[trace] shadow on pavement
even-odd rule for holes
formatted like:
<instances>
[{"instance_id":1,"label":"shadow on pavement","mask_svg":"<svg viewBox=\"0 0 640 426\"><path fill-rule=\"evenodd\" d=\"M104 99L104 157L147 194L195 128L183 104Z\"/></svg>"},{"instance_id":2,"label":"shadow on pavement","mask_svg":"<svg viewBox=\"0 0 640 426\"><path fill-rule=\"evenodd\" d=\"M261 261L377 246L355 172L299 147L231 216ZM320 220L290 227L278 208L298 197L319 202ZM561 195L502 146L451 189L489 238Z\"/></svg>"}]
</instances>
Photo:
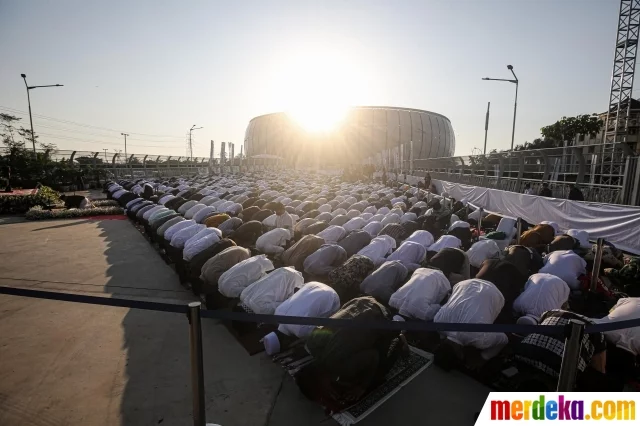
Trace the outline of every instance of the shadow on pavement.
<instances>
[{"instance_id":1,"label":"shadow on pavement","mask_svg":"<svg viewBox=\"0 0 640 426\"><path fill-rule=\"evenodd\" d=\"M126 354L122 362L125 381L120 392L121 425L192 424L192 403L189 349L189 325L185 315L129 309L122 320L123 344ZM250 357L221 324L203 318L203 346L204 354L207 422L225 425L264 425L284 375L267 357ZM165 264L142 235L128 226L111 226L112 221L107 220L97 223L106 244L105 256L108 266L107 270L108 282L103 289L115 297L121 297L122 287L139 288L143 299L185 304L196 299L191 293L183 288L173 270ZM127 290L126 298L136 298L131 290Z\"/></svg>"}]
</instances>

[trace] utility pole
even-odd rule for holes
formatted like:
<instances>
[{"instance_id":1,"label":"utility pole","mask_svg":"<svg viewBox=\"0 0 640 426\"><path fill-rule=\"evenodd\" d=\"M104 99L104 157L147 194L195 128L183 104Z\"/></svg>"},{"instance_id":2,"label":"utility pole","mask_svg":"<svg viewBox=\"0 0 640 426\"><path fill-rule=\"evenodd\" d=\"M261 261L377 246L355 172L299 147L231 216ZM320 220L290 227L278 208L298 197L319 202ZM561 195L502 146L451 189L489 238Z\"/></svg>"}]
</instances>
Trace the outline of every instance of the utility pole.
<instances>
[{"instance_id":1,"label":"utility pole","mask_svg":"<svg viewBox=\"0 0 640 426\"><path fill-rule=\"evenodd\" d=\"M488 130L489 123L490 109L490 102L488 102L487 110L486 114L485 127L485 133L484 146L484 150L483 154L486 155L487 142Z\"/></svg>"},{"instance_id":2,"label":"utility pole","mask_svg":"<svg viewBox=\"0 0 640 426\"><path fill-rule=\"evenodd\" d=\"M26 80L26 74L22 73L21 76L23 79L27 90L28 100L28 108L30 121L31 135L32 144L34 155L36 154L35 135L33 125L32 115L30 101L30 96L29 91L36 88L53 87L64 87L60 84L51 85L29 86Z\"/></svg>"},{"instance_id":3,"label":"utility pole","mask_svg":"<svg viewBox=\"0 0 640 426\"><path fill-rule=\"evenodd\" d=\"M105 163L109 162L108 161L107 156L107 149L102 149L104 150L105 158Z\"/></svg>"},{"instance_id":4,"label":"utility pole","mask_svg":"<svg viewBox=\"0 0 640 426\"><path fill-rule=\"evenodd\" d=\"M124 136L125 155L125 168L127 168L128 164L127 147L127 139L126 139L129 134L123 133L120 134Z\"/></svg>"},{"instance_id":5,"label":"utility pole","mask_svg":"<svg viewBox=\"0 0 640 426\"><path fill-rule=\"evenodd\" d=\"M190 160L193 161L192 138L192 131L195 130L201 129L204 127L196 127L195 123L190 129L189 134L189 152Z\"/></svg>"}]
</instances>

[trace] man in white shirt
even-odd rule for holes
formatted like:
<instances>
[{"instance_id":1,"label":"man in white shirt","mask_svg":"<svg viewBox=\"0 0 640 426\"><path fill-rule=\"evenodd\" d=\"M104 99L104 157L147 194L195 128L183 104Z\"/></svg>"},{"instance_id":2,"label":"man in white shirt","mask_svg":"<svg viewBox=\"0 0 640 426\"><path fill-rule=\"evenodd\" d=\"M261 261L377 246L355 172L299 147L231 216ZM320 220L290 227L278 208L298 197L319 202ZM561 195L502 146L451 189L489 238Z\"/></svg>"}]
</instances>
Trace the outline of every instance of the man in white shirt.
<instances>
[{"instance_id":1,"label":"man in white shirt","mask_svg":"<svg viewBox=\"0 0 640 426\"><path fill-rule=\"evenodd\" d=\"M289 230L292 239L294 232L295 221L289 213L285 210L285 206L281 203L277 203L277 205L274 210L276 215L275 227Z\"/></svg>"},{"instance_id":2,"label":"man in white shirt","mask_svg":"<svg viewBox=\"0 0 640 426\"><path fill-rule=\"evenodd\" d=\"M273 255L281 253L285 250L284 247L289 239L291 239L291 233L289 230L281 228L276 228L258 237L256 244L256 248L267 255Z\"/></svg>"},{"instance_id":3,"label":"man in white shirt","mask_svg":"<svg viewBox=\"0 0 640 426\"><path fill-rule=\"evenodd\" d=\"M503 308L505 300L499 289L491 282L479 279L471 279L460 282L453 287L453 291L448 301L437 313L434 318L434 322L439 323L493 324ZM499 353L502 348L508 343L508 336L503 333L492 333L453 331L441 332L448 342L445 350L436 354L436 361L446 369L456 357L456 351L451 352L451 342L460 346L471 346L478 349L482 358L486 360L490 359Z\"/></svg>"},{"instance_id":4,"label":"man in white shirt","mask_svg":"<svg viewBox=\"0 0 640 426\"><path fill-rule=\"evenodd\" d=\"M544 261L545 265L538 271L541 273L546 273L558 276L560 278L566 282L573 291L579 289L579 276L586 273L586 261L571 250L558 250L560 251L555 251L545 256Z\"/></svg>"},{"instance_id":5,"label":"man in white shirt","mask_svg":"<svg viewBox=\"0 0 640 426\"><path fill-rule=\"evenodd\" d=\"M398 310L400 315L427 321L431 321L441 308L440 304L451 290L451 284L441 271L433 269L419 268L413 274L407 283L402 286L390 297L389 306Z\"/></svg>"},{"instance_id":6,"label":"man in white shirt","mask_svg":"<svg viewBox=\"0 0 640 426\"><path fill-rule=\"evenodd\" d=\"M544 312L563 308L569 297L570 291L569 286L561 279L554 275L542 273L538 273L530 276L526 284L524 290L516 299L513 304L513 312L522 316L517 320L518 324L529 324L536 325Z\"/></svg>"},{"instance_id":7,"label":"man in white shirt","mask_svg":"<svg viewBox=\"0 0 640 426\"><path fill-rule=\"evenodd\" d=\"M338 294L330 287L324 284L317 282L308 282L301 289L292 296L277 307L274 315L322 318L331 317L341 306ZM316 327L307 325L281 324L276 332L271 333L264 338L264 343L265 349L268 355L272 355L281 351L281 349L286 349L287 344L291 342L292 338L306 338Z\"/></svg>"}]
</instances>

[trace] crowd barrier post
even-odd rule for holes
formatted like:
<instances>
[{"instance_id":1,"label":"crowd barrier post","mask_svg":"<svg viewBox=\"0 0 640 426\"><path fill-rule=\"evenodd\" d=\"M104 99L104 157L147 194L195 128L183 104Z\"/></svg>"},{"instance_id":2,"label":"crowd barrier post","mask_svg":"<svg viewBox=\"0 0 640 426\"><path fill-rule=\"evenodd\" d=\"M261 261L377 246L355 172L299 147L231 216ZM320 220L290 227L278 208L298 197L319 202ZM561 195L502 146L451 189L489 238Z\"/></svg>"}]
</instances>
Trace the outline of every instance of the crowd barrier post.
<instances>
[{"instance_id":1,"label":"crowd barrier post","mask_svg":"<svg viewBox=\"0 0 640 426\"><path fill-rule=\"evenodd\" d=\"M572 319L567 326L568 331L565 340L565 345L561 365L557 388L557 392L569 392L574 390L575 382L578 366L581 348L581 343L585 326L584 322Z\"/></svg>"},{"instance_id":2,"label":"crowd barrier post","mask_svg":"<svg viewBox=\"0 0 640 426\"><path fill-rule=\"evenodd\" d=\"M590 289L591 292L595 292L597 287L598 278L602 260L604 244L604 239L598 237L596 247L596 253L595 253L593 266L591 274Z\"/></svg>"},{"instance_id":3,"label":"crowd barrier post","mask_svg":"<svg viewBox=\"0 0 640 426\"><path fill-rule=\"evenodd\" d=\"M516 244L519 245L521 240L522 228L522 223L521 218L517 218L517 227Z\"/></svg>"},{"instance_id":4,"label":"crowd barrier post","mask_svg":"<svg viewBox=\"0 0 640 426\"><path fill-rule=\"evenodd\" d=\"M203 358L202 335L200 310L201 306L201 302L191 302L188 306L188 316L190 327L190 353L191 375L193 406L193 422L194 426L206 426L204 383Z\"/></svg>"}]
</instances>

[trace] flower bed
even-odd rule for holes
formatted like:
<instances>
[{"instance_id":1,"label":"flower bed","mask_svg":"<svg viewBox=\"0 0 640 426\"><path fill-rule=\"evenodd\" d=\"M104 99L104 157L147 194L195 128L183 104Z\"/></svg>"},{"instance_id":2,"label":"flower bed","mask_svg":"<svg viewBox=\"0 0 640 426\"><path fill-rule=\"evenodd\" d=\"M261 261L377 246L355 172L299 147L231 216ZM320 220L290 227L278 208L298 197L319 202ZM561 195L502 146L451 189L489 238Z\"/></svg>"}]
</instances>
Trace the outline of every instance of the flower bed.
<instances>
[{"instance_id":1,"label":"flower bed","mask_svg":"<svg viewBox=\"0 0 640 426\"><path fill-rule=\"evenodd\" d=\"M107 215L122 215L124 212L122 208L113 206L101 207L97 207L85 209L72 209L50 210L44 210L39 205L30 209L25 216L27 220L65 219L85 217Z\"/></svg>"},{"instance_id":2,"label":"flower bed","mask_svg":"<svg viewBox=\"0 0 640 426\"><path fill-rule=\"evenodd\" d=\"M91 200L91 204L95 207L118 207L119 205L117 201L116 200L108 199L101 199L99 200Z\"/></svg>"},{"instance_id":3,"label":"flower bed","mask_svg":"<svg viewBox=\"0 0 640 426\"><path fill-rule=\"evenodd\" d=\"M7 214L24 213L34 206L48 206L61 204L58 193L50 188L43 185L35 194L21 195L8 195L0 197L0 214Z\"/></svg>"}]
</instances>

